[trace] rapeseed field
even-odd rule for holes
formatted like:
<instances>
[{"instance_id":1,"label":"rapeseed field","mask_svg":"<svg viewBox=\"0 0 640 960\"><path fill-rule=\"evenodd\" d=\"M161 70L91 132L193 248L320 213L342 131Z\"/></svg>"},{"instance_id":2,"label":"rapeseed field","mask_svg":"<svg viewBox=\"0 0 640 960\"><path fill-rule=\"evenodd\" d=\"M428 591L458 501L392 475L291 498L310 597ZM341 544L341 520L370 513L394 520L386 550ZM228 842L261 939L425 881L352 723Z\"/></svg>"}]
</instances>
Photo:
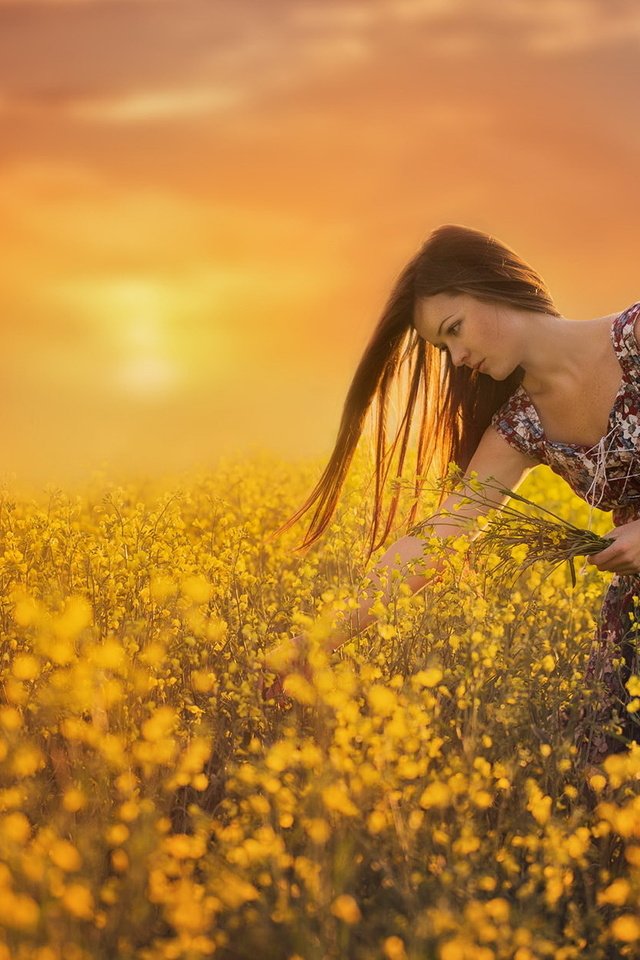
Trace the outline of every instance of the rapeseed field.
<instances>
[{"instance_id":1,"label":"rapeseed field","mask_svg":"<svg viewBox=\"0 0 640 960\"><path fill-rule=\"evenodd\" d=\"M362 584L370 502L365 461L357 455L334 519L321 541L305 553L293 552L307 530L303 523L271 543L268 536L303 502L319 475L318 464L292 466L266 457L220 463L215 470L171 484L92 481L81 494L49 488L38 497L0 490L1 695L0 700L0 960L199 960L206 957L251 960L517 960L640 957L640 744L608 757L601 771L587 771L573 737L579 708L598 697L582 677L599 608L609 577L578 562L575 588L565 565L550 572L539 562L507 584L468 564L465 536L456 538L443 575L416 595L397 580L390 603L377 602L377 621L329 657L321 646L339 612L355 607ZM265 653L301 631L310 638L309 672L289 675L285 703L263 702L258 681ZM611 528L610 516L590 510L543 467L526 480L521 492L577 523L601 533ZM630 712L640 708L640 676L629 680ZM405 532L399 526L371 562Z\"/></svg>"}]
</instances>

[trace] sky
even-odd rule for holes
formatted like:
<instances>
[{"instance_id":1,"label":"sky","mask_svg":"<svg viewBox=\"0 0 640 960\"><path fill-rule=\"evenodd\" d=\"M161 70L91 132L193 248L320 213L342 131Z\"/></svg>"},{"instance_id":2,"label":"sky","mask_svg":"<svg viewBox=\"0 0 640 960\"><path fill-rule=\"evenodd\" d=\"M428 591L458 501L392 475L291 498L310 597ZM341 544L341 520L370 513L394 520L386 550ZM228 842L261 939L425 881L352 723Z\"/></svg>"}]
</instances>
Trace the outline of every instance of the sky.
<instances>
[{"instance_id":1,"label":"sky","mask_svg":"<svg viewBox=\"0 0 640 960\"><path fill-rule=\"evenodd\" d=\"M292 462L331 454L350 379L397 275L436 226L453 222L489 232L514 249L543 275L563 316L578 319L609 315L639 300L640 6L623 0L225 0L0 0L0 285L2 432L0 476L19 483L80 483L97 469L122 477L214 468L220 458L272 454Z\"/></svg>"}]
</instances>

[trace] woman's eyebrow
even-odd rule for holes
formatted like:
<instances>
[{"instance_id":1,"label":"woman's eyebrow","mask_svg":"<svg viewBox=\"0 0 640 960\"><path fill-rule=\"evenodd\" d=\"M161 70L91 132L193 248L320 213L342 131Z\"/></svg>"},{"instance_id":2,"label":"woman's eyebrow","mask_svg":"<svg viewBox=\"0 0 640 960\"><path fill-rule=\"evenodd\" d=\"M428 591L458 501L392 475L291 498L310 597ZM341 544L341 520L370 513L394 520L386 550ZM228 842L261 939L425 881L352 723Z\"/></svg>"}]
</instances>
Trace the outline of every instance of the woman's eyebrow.
<instances>
[{"instance_id":1,"label":"woman's eyebrow","mask_svg":"<svg viewBox=\"0 0 640 960\"><path fill-rule=\"evenodd\" d=\"M437 332L436 336L440 336L442 328L445 322L449 319L454 315L455 311L443 319L440 324ZM446 347L442 344L433 343L439 350L446 350Z\"/></svg>"},{"instance_id":2,"label":"woman's eyebrow","mask_svg":"<svg viewBox=\"0 0 640 960\"><path fill-rule=\"evenodd\" d=\"M439 336L440 335L443 324L454 315L453 313L443 319L438 329L437 335Z\"/></svg>"}]
</instances>

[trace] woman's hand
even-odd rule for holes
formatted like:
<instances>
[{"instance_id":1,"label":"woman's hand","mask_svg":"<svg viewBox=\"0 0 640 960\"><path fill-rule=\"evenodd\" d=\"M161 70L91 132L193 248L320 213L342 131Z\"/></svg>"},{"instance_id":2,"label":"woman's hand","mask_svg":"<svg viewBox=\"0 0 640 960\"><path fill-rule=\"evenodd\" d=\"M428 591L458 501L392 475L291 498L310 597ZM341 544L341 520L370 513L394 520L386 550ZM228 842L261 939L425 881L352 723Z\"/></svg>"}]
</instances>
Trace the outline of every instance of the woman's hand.
<instances>
[{"instance_id":1,"label":"woman's hand","mask_svg":"<svg viewBox=\"0 0 640 960\"><path fill-rule=\"evenodd\" d=\"M272 650L265 653L264 664L259 677L259 691L263 700L275 699L278 705L283 705L287 698L283 685L285 679L288 674L294 672L300 672L308 679L310 679L310 668L304 657L305 639L304 635L300 634L285 641ZM266 685L265 672L277 674L274 683Z\"/></svg>"},{"instance_id":2,"label":"woman's hand","mask_svg":"<svg viewBox=\"0 0 640 960\"><path fill-rule=\"evenodd\" d=\"M601 572L612 572L623 575L640 574L640 519L617 527L604 536L613 541L612 545L586 558L588 563L594 564Z\"/></svg>"}]
</instances>

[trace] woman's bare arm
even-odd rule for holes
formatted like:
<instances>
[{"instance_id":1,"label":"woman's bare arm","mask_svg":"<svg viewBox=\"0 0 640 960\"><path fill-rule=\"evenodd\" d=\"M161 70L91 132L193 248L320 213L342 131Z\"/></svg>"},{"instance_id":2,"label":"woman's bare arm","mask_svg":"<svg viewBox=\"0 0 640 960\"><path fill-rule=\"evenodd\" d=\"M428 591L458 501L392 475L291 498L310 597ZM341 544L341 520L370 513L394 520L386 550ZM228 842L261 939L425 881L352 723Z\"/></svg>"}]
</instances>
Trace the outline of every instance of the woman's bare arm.
<instances>
[{"instance_id":1,"label":"woman's bare arm","mask_svg":"<svg viewBox=\"0 0 640 960\"><path fill-rule=\"evenodd\" d=\"M394 570L399 570L402 579L414 593L424 588L431 578L430 571L440 568L442 560L425 552L427 537L452 537L463 531L465 521L471 521L484 514L490 509L475 503L461 503L465 498L464 487L461 490L446 497L438 511L423 523L424 536L407 535L392 544L367 576L372 581L375 591L382 591L384 604L390 601ZM510 445L490 426L485 432L469 465L466 476L476 473L480 483L493 478L497 486L511 490L516 488L536 462ZM375 597L364 592L360 605L337 626L328 643L328 649L335 650L353 635L359 633L378 618L369 611L375 602ZM486 498L497 505L505 501L507 497L488 487L485 492ZM419 559L422 572L408 570L408 565ZM455 513L457 529L452 526L452 518L442 514Z\"/></svg>"}]
</instances>

